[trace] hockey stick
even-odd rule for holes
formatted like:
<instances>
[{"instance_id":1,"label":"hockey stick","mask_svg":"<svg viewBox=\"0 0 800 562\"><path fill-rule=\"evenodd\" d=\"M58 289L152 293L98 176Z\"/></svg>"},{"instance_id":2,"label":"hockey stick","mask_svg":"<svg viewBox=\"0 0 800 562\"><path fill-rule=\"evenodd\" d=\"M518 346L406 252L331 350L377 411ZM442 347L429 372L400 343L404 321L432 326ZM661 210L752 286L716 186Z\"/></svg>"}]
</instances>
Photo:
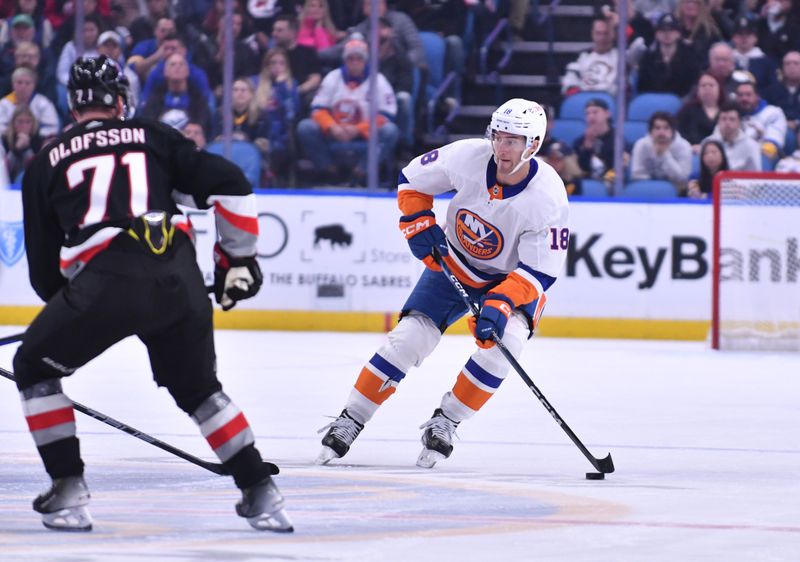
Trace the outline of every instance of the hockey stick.
<instances>
[{"instance_id":1,"label":"hockey stick","mask_svg":"<svg viewBox=\"0 0 800 562\"><path fill-rule=\"evenodd\" d=\"M147 434L113 418L77 402L72 401L73 407L80 412L99 421L133 436L176 456L218 475L231 475L222 464L202 460L173 446ZM12 381L16 381L14 374L0 367L0 375ZM278 468L276 465L263 461L272 474L277 474Z\"/></svg>"},{"instance_id":2,"label":"hockey stick","mask_svg":"<svg viewBox=\"0 0 800 562\"><path fill-rule=\"evenodd\" d=\"M0 346L21 341L24 336L24 332L22 333L16 334L0 338Z\"/></svg>"},{"instance_id":3,"label":"hockey stick","mask_svg":"<svg viewBox=\"0 0 800 562\"><path fill-rule=\"evenodd\" d=\"M599 459L593 456L545 397L511 353L493 330L492 339L502 354L509 362L540 402L599 473L612 473L615 469L610 453L604 458ZM480 309L472 300L460 282L450 271L438 250L434 248L434 259L441 267L443 273L461 297L470 312L477 318L480 314Z\"/></svg>"}]
</instances>

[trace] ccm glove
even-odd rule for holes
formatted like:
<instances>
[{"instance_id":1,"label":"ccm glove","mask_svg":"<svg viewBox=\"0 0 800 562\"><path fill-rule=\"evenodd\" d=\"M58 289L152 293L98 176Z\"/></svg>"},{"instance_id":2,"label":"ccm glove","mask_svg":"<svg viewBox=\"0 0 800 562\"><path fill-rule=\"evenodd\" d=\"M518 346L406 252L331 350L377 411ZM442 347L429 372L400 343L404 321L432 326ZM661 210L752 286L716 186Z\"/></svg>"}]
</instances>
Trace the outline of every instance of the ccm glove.
<instances>
[{"instance_id":1,"label":"ccm glove","mask_svg":"<svg viewBox=\"0 0 800 562\"><path fill-rule=\"evenodd\" d=\"M214 248L215 271L214 276L214 290L216 302L221 305L223 311L231 310L238 301L252 297L258 292L263 282L263 276L259 265L255 256L249 257L233 257L227 254L217 243Z\"/></svg>"},{"instance_id":2,"label":"ccm glove","mask_svg":"<svg viewBox=\"0 0 800 562\"><path fill-rule=\"evenodd\" d=\"M492 336L492 331L496 334L498 338L502 338L506 326L509 318L514 308L513 302L507 296L499 294L487 294L481 300L481 310L479 318L472 317L468 321L469 327L476 339L477 345L485 349L495 345Z\"/></svg>"},{"instance_id":3,"label":"ccm glove","mask_svg":"<svg viewBox=\"0 0 800 562\"><path fill-rule=\"evenodd\" d=\"M407 240L412 254L429 268L435 271L441 271L441 267L436 262L433 256L433 247L437 249L441 256L447 256L449 252L445 235L443 231L436 222L434 212L428 210L400 217L400 228Z\"/></svg>"}]
</instances>

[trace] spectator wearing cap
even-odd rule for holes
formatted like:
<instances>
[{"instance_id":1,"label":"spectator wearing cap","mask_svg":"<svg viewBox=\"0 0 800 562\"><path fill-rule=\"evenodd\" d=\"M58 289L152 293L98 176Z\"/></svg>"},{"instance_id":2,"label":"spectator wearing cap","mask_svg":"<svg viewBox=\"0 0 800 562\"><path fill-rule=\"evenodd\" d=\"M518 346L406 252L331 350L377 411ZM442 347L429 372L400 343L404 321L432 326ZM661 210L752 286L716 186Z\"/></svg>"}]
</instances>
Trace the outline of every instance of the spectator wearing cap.
<instances>
[{"instance_id":1,"label":"spectator wearing cap","mask_svg":"<svg viewBox=\"0 0 800 562\"><path fill-rule=\"evenodd\" d=\"M672 14L665 14L660 18L656 27L656 39L641 59L639 67L638 82L638 92L663 92L672 93L682 97L688 94L695 82L700 71L698 60L692 49L681 40L680 24Z\"/></svg>"},{"instance_id":2,"label":"spectator wearing cap","mask_svg":"<svg viewBox=\"0 0 800 562\"><path fill-rule=\"evenodd\" d=\"M100 34L97 44L97 50L100 55L104 55L117 62L123 73L127 78L129 83L129 102L132 108L137 108L141 88L138 76L136 72L126 64L126 60L123 51L123 41L120 35L115 31L108 30Z\"/></svg>"},{"instance_id":3,"label":"spectator wearing cap","mask_svg":"<svg viewBox=\"0 0 800 562\"><path fill-rule=\"evenodd\" d=\"M359 38L351 38L346 42L343 52L344 66L327 73L312 103L312 118L301 121L298 127L298 140L308 158L312 161L315 171L323 176L319 179L337 179L340 174L336 164L354 166L350 179L353 184L362 184L366 171L366 141L372 133L369 128L369 107L370 93L367 69L368 55L368 44ZM385 162L392 158L399 135L399 128L392 122L398 112L393 88L382 74L377 73L378 103L377 131L381 162ZM354 155L357 162L351 162Z\"/></svg>"},{"instance_id":4,"label":"spectator wearing cap","mask_svg":"<svg viewBox=\"0 0 800 562\"><path fill-rule=\"evenodd\" d=\"M26 14L20 14L11 19L11 27L7 41L5 41L0 51L0 76L9 76L15 67L14 55L17 45L23 42L35 42L36 31L34 27L34 22L32 18Z\"/></svg>"},{"instance_id":5,"label":"spectator wearing cap","mask_svg":"<svg viewBox=\"0 0 800 562\"><path fill-rule=\"evenodd\" d=\"M743 17L736 20L732 38L734 48L733 53L737 69L749 72L755 80L760 92L765 92L776 80L777 66L765 54L758 45L758 38L755 23L747 18Z\"/></svg>"},{"instance_id":6,"label":"spectator wearing cap","mask_svg":"<svg viewBox=\"0 0 800 562\"><path fill-rule=\"evenodd\" d=\"M768 0L763 5L757 31L759 40L759 44L765 53L769 57L777 64L781 61L784 55L791 50L800 50L800 23L794 20L790 16L792 5L792 0Z\"/></svg>"},{"instance_id":7,"label":"spectator wearing cap","mask_svg":"<svg viewBox=\"0 0 800 562\"><path fill-rule=\"evenodd\" d=\"M656 111L650 118L648 124L648 135L637 140L633 148L631 162L631 179L636 180L649 179L670 181L680 193L684 191L692 169L692 148L688 141L682 138L680 134L676 129L675 118L670 114L663 111Z\"/></svg>"},{"instance_id":8,"label":"spectator wearing cap","mask_svg":"<svg viewBox=\"0 0 800 562\"><path fill-rule=\"evenodd\" d=\"M763 154L772 162L776 161L785 144L787 125L786 117L781 109L762 100L753 82L746 82L738 85L736 91L737 105L742 116L742 122L745 133L759 143Z\"/></svg>"},{"instance_id":9,"label":"spectator wearing cap","mask_svg":"<svg viewBox=\"0 0 800 562\"><path fill-rule=\"evenodd\" d=\"M781 70L781 79L764 92L764 97L768 102L781 108L786 116L788 126L794 130L800 129L800 51L790 51L783 58Z\"/></svg>"},{"instance_id":10,"label":"spectator wearing cap","mask_svg":"<svg viewBox=\"0 0 800 562\"><path fill-rule=\"evenodd\" d=\"M564 183L567 195L570 196L582 195L582 171L579 166L573 150L567 145L559 141L556 141L549 144L543 154L544 159L558 174Z\"/></svg>"},{"instance_id":11,"label":"spectator wearing cap","mask_svg":"<svg viewBox=\"0 0 800 562\"><path fill-rule=\"evenodd\" d=\"M565 74L562 78L562 94L569 95L582 91L603 91L616 95L617 69L617 51L614 45L614 31L604 18L597 18L593 21L591 34L593 46L591 50L581 53L576 60L567 64Z\"/></svg>"},{"instance_id":12,"label":"spectator wearing cap","mask_svg":"<svg viewBox=\"0 0 800 562\"><path fill-rule=\"evenodd\" d=\"M604 100L597 98L587 102L584 112L586 128L584 134L574 142L573 147L577 156L578 165L583 172L585 177L590 177L596 179L604 179L606 174L614 168L614 130L610 122L611 115L608 105Z\"/></svg>"},{"instance_id":13,"label":"spectator wearing cap","mask_svg":"<svg viewBox=\"0 0 800 562\"><path fill-rule=\"evenodd\" d=\"M4 133L8 126L15 108L19 105L26 105L30 108L38 123L41 136L46 139L57 134L60 128L60 121L55 107L52 102L41 94L35 93L37 78L35 70L23 66L14 70L12 74L12 92L0 100L0 134Z\"/></svg>"},{"instance_id":14,"label":"spectator wearing cap","mask_svg":"<svg viewBox=\"0 0 800 562\"><path fill-rule=\"evenodd\" d=\"M720 109L717 125L712 134L706 140L711 139L720 141L724 147L726 158L732 171L762 171L762 165L761 150L759 144L744 132L739 111L735 104L727 101Z\"/></svg>"},{"instance_id":15,"label":"spectator wearing cap","mask_svg":"<svg viewBox=\"0 0 800 562\"><path fill-rule=\"evenodd\" d=\"M49 47L54 35L54 30L50 21L45 18L43 14L44 2L33 0L16 0L15 5L16 11L14 15L9 17L0 24L0 43L5 43L9 38L9 30L13 27L15 18L18 22L22 19L16 19L20 16L28 16L31 20L31 24L35 29L35 35L33 40L44 49Z\"/></svg>"}]
</instances>

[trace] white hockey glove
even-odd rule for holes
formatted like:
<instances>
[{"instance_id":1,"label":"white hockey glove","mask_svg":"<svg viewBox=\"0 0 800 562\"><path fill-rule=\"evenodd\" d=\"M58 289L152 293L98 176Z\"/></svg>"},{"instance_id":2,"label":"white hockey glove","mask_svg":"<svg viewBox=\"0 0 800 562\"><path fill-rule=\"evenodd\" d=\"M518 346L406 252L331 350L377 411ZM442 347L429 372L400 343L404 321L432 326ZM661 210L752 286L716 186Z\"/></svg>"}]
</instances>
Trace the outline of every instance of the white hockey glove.
<instances>
[{"instance_id":1,"label":"white hockey glove","mask_svg":"<svg viewBox=\"0 0 800 562\"><path fill-rule=\"evenodd\" d=\"M217 243L214 248L215 272L214 292L217 303L221 305L223 311L231 310L238 301L252 297L258 292L263 282L263 276L256 257L231 257Z\"/></svg>"}]
</instances>

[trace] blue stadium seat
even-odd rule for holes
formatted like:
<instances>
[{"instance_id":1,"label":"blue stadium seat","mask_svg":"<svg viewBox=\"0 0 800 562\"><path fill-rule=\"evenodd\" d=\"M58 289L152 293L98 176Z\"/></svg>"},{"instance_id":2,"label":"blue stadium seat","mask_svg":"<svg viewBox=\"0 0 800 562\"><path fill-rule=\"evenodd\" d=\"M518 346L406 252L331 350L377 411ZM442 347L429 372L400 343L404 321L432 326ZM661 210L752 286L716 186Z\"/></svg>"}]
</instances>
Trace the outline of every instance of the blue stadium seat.
<instances>
[{"instance_id":1,"label":"blue stadium seat","mask_svg":"<svg viewBox=\"0 0 800 562\"><path fill-rule=\"evenodd\" d=\"M623 131L626 144L632 147L635 142L648 134L648 123L641 121L625 121Z\"/></svg>"},{"instance_id":2,"label":"blue stadium seat","mask_svg":"<svg viewBox=\"0 0 800 562\"><path fill-rule=\"evenodd\" d=\"M585 128L585 124L583 120L565 119L555 119L550 133L553 139L560 141L570 146L572 146L575 141L584 134Z\"/></svg>"},{"instance_id":3,"label":"blue stadium seat","mask_svg":"<svg viewBox=\"0 0 800 562\"><path fill-rule=\"evenodd\" d=\"M446 46L444 39L436 33L422 31L419 35L426 57L428 67L428 71L425 98L430 99L444 78L444 66Z\"/></svg>"},{"instance_id":4,"label":"blue stadium seat","mask_svg":"<svg viewBox=\"0 0 800 562\"><path fill-rule=\"evenodd\" d=\"M671 182L664 180L637 180L630 183L626 184L620 196L621 199L640 199L650 201L667 200L677 197L677 192L675 187Z\"/></svg>"},{"instance_id":5,"label":"blue stadium seat","mask_svg":"<svg viewBox=\"0 0 800 562\"><path fill-rule=\"evenodd\" d=\"M597 198L608 198L609 196L608 190L604 182L593 179L582 179L582 196Z\"/></svg>"},{"instance_id":6,"label":"blue stadium seat","mask_svg":"<svg viewBox=\"0 0 800 562\"><path fill-rule=\"evenodd\" d=\"M762 153L761 155L762 163L762 171L766 172L770 172L774 171L775 166L777 163L778 159L773 160L768 157Z\"/></svg>"},{"instance_id":7,"label":"blue stadium seat","mask_svg":"<svg viewBox=\"0 0 800 562\"><path fill-rule=\"evenodd\" d=\"M655 111L665 111L674 115L676 114L682 105L681 99L676 95L668 93L642 93L633 98L629 104L627 119L631 121L642 121L647 122Z\"/></svg>"},{"instance_id":8,"label":"blue stadium seat","mask_svg":"<svg viewBox=\"0 0 800 562\"><path fill-rule=\"evenodd\" d=\"M245 141L231 141L231 161L241 168L245 176L253 187L259 187L261 174L261 154L256 146L252 143ZM224 155L224 141L216 141L206 145L206 150L211 153L220 155Z\"/></svg>"},{"instance_id":9,"label":"blue stadium seat","mask_svg":"<svg viewBox=\"0 0 800 562\"><path fill-rule=\"evenodd\" d=\"M794 151L798 149L796 131L792 130L793 129L787 127L784 150L785 155L791 155Z\"/></svg>"},{"instance_id":10,"label":"blue stadium seat","mask_svg":"<svg viewBox=\"0 0 800 562\"><path fill-rule=\"evenodd\" d=\"M560 119L575 119L584 120L584 110L587 102L593 99L602 99L607 103L613 120L616 114L616 103L614 97L609 93L602 91L591 92L585 91L576 93L564 99L561 104L558 115Z\"/></svg>"}]
</instances>

